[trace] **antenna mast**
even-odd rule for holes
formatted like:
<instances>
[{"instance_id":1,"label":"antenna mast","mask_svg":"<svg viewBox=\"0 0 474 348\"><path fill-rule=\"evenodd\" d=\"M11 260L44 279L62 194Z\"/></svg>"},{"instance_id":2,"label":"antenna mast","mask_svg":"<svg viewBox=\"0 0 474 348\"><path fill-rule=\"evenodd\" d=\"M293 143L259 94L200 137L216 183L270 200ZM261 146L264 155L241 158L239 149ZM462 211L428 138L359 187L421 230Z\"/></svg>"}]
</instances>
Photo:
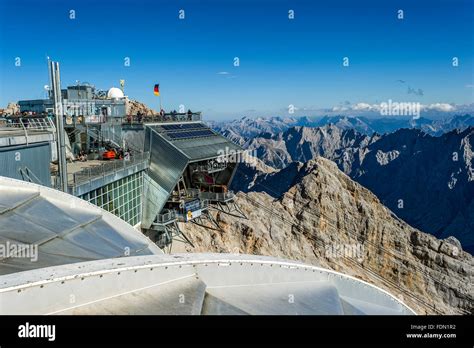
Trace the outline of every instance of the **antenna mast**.
<instances>
[{"instance_id":1,"label":"antenna mast","mask_svg":"<svg viewBox=\"0 0 474 348\"><path fill-rule=\"evenodd\" d=\"M52 84L51 87L54 106L54 110L56 121L56 128L57 146L60 189L66 193L68 188L65 141L65 135L63 115L63 108L61 91L59 63L49 60L50 75Z\"/></svg>"}]
</instances>

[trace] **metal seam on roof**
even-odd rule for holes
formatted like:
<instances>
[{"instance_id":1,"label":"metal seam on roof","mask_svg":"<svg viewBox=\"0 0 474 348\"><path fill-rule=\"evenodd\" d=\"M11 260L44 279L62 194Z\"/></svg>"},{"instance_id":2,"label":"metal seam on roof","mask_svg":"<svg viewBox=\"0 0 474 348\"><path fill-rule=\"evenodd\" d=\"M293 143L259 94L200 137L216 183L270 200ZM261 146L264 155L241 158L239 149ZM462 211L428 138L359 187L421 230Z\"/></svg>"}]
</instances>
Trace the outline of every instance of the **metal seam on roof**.
<instances>
[{"instance_id":1,"label":"metal seam on roof","mask_svg":"<svg viewBox=\"0 0 474 348\"><path fill-rule=\"evenodd\" d=\"M133 256L141 254L161 254L162 252L151 240L127 223L110 213L83 200L63 192L35 184L9 178L0 177L0 192L5 193L0 196L2 211L0 215L0 239L4 239L17 250L8 246L8 251L0 264L0 274L9 274L16 271L22 271L95 259ZM131 249L129 254L121 252L127 247ZM29 253L18 254L18 248ZM31 258L35 258L35 262L31 262ZM59 214L55 220L54 214ZM97 233L102 228L103 232ZM16 238L17 233L20 238Z\"/></svg>"},{"instance_id":2,"label":"metal seam on roof","mask_svg":"<svg viewBox=\"0 0 474 348\"><path fill-rule=\"evenodd\" d=\"M84 307L85 306L96 303L101 302L105 300L118 297L140 291L167 284L170 283L184 279L190 278L195 276L195 274L190 274L192 275L188 275L178 278L165 281L164 282L151 285L141 288L132 290L106 297L107 298L101 298L97 300L71 307L48 313L44 314L47 315L52 315L76 308Z\"/></svg>"},{"instance_id":3,"label":"metal seam on roof","mask_svg":"<svg viewBox=\"0 0 474 348\"><path fill-rule=\"evenodd\" d=\"M175 254L171 255L164 254L160 255L131 257L126 260L122 259L119 261L132 263L138 261L151 258L161 258L162 262L154 262L150 260L151 263L111 268L118 259L110 259L91 261L79 264L69 264L62 266L47 267L49 272L52 268L75 267L79 266L87 268L96 266L100 263L108 262L112 263L109 268L87 272L79 273L72 275L67 275L56 278L39 280L25 284L16 285L9 288L0 288L0 293L12 290L22 289L52 282L65 281L81 277L89 277L102 274L109 274L117 272L123 272L137 269L156 268L164 268L172 266L210 264L228 263L240 266L238 263L259 263L271 266L289 266L293 270L303 269L305 268L323 272L330 276L338 277L344 280L351 280L381 292L388 298L397 302L402 303L396 297L383 289L358 278L331 270L311 265L304 264L296 261L284 260L271 257L250 255L246 255L234 256L230 259L228 254ZM167 260L167 258L186 258L186 260L178 261ZM412 313L416 312L404 303L402 305L408 308ZM0 276L0 280L5 277L11 276L10 274L5 276Z\"/></svg>"},{"instance_id":4,"label":"metal seam on roof","mask_svg":"<svg viewBox=\"0 0 474 348\"><path fill-rule=\"evenodd\" d=\"M28 203L41 196L40 192L38 191L29 197L19 202L15 205L11 207L7 207L7 208L1 211L0 210L0 215L3 214L7 213L21 207L22 206Z\"/></svg>"},{"instance_id":5,"label":"metal seam on roof","mask_svg":"<svg viewBox=\"0 0 474 348\"><path fill-rule=\"evenodd\" d=\"M375 304L381 308L407 314L408 313L416 314L412 309L390 294L383 290L373 285L357 279L334 271L290 261L284 261L268 257L245 255L234 256L230 258L217 254L194 254L185 256L186 260L170 261L167 259L178 259L175 256L161 255L146 257L136 257L122 260L116 264L117 260L103 260L88 262L81 265L72 265L58 266L43 270L43 275L48 275L49 279L45 279L25 284L14 285L6 288L0 289L0 293L5 292L22 291L22 289L42 287L49 283L63 283L68 280L81 279L108 274L112 275L128 271L135 271L141 269L161 269L170 272L180 269L182 265L211 265L218 268L219 263L228 262L240 268L242 263L263 263L272 266L280 266L284 265L296 267L285 270L285 272L294 272L304 268L311 268L325 272L329 276L340 278L344 280L353 280L350 282L362 287L355 289L355 297L349 297L371 306L372 302L367 300L367 296L358 297L357 291L361 292L365 288L375 291L374 295L383 296L377 300L374 298ZM104 264L116 268L101 269L90 272L86 272L71 274L77 270L86 269L90 267L95 268L104 266ZM205 273L208 268L203 268L198 272L205 282L210 273ZM296 281L292 278L287 282L272 282L275 284L290 285ZM0 280L6 279L18 283L19 279L7 276L3 276ZM54 277L54 271L70 273L59 277ZM382 298L394 303L395 308L383 301ZM333 284L339 291L348 292L336 284ZM281 267L273 267L274 272L280 273ZM122 267L116 267L127 263L136 265ZM153 259L162 259L162 262L149 262ZM132 289L126 293L139 291L141 289ZM306 283L316 285L312 279ZM122 295L122 293L110 296L115 297ZM28 278L27 274L23 274L22 278ZM235 286L231 284L226 287L232 288ZM264 284L256 282L256 286ZM252 276L252 271L247 275ZM226 274L214 274L222 276ZM296 283L304 283L297 280ZM210 270L211 274L216 271ZM219 277L212 282L218 281ZM147 264L142 263L148 260ZM294 274L301 274L301 271ZM338 296L345 296L342 293ZM84 302L81 306L87 305ZM200 273L203 270L204 274ZM178 277L173 280L178 280ZM138 262L142 264L135 264ZM318 283L317 279L314 280Z\"/></svg>"}]
</instances>

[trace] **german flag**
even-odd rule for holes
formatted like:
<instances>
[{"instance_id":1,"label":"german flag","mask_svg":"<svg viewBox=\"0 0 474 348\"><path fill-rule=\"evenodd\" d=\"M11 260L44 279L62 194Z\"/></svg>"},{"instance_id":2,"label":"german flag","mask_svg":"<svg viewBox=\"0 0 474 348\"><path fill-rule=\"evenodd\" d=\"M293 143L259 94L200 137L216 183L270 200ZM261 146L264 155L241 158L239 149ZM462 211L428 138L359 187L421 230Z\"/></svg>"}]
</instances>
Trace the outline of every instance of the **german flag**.
<instances>
[{"instance_id":1,"label":"german flag","mask_svg":"<svg viewBox=\"0 0 474 348\"><path fill-rule=\"evenodd\" d=\"M154 89L154 94L155 96L159 96L160 95L159 88L159 84L155 84Z\"/></svg>"}]
</instances>

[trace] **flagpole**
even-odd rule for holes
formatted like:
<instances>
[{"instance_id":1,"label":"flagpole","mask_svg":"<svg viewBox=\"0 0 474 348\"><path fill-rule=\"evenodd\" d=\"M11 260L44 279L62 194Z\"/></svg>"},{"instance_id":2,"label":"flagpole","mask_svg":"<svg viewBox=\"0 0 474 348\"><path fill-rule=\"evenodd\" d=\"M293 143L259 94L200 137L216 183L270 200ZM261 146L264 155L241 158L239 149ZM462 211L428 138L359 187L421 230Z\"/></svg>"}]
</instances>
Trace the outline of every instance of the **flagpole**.
<instances>
[{"instance_id":1,"label":"flagpole","mask_svg":"<svg viewBox=\"0 0 474 348\"><path fill-rule=\"evenodd\" d=\"M159 89L159 83L158 86L158 94L159 92L158 97L159 95L160 108L159 112L161 115L162 105L162 100L161 91Z\"/></svg>"}]
</instances>

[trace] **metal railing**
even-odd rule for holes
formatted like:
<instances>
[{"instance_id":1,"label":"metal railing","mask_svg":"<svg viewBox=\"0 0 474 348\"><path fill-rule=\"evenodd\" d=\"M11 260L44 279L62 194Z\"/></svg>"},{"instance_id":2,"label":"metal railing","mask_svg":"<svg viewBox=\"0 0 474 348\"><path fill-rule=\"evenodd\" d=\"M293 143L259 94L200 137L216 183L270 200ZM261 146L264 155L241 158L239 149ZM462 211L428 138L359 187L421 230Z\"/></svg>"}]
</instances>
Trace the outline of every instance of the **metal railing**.
<instances>
[{"instance_id":1,"label":"metal railing","mask_svg":"<svg viewBox=\"0 0 474 348\"><path fill-rule=\"evenodd\" d=\"M186 113L166 113L163 115L158 114L150 116L143 116L129 115L123 118L123 124L131 124L129 125L138 124L154 123L179 122L183 122L202 121L202 116L201 112L194 112L190 114Z\"/></svg>"},{"instance_id":2,"label":"metal railing","mask_svg":"<svg viewBox=\"0 0 474 348\"><path fill-rule=\"evenodd\" d=\"M224 202L234 199L235 195L234 191L222 192L218 193L205 191L201 191L198 189L193 188L189 188L181 192L181 196L175 195L171 198L175 200L198 198L202 200L210 201L215 202L217 201Z\"/></svg>"},{"instance_id":3,"label":"metal railing","mask_svg":"<svg viewBox=\"0 0 474 348\"><path fill-rule=\"evenodd\" d=\"M144 150L128 142L124 141L123 137L115 132L109 129L105 129L87 128L87 135L93 139L100 142L107 142L111 144L116 147L122 147L122 144L126 146L123 148L128 148L136 153L140 152L141 154Z\"/></svg>"},{"instance_id":4,"label":"metal railing","mask_svg":"<svg viewBox=\"0 0 474 348\"><path fill-rule=\"evenodd\" d=\"M72 183L70 182L69 186L74 186L94 179L135 165L149 160L149 151L144 153L138 153L133 155L127 160L124 159L120 160L114 160L110 162L106 162L103 164L82 169L82 170L72 174Z\"/></svg>"},{"instance_id":5,"label":"metal railing","mask_svg":"<svg viewBox=\"0 0 474 348\"><path fill-rule=\"evenodd\" d=\"M5 126L9 128L17 128L25 130L31 129L44 130L48 130L55 129L55 125L51 118L17 118L13 119L6 119Z\"/></svg>"},{"instance_id":6,"label":"metal railing","mask_svg":"<svg viewBox=\"0 0 474 348\"><path fill-rule=\"evenodd\" d=\"M201 210L204 210L208 208L209 206L209 201L206 199L201 199Z\"/></svg>"},{"instance_id":7,"label":"metal railing","mask_svg":"<svg viewBox=\"0 0 474 348\"><path fill-rule=\"evenodd\" d=\"M233 191L229 191L227 192L220 193L208 192L201 192L200 194L200 198L205 199L210 201L214 201L225 202L234 199L235 195Z\"/></svg>"},{"instance_id":8,"label":"metal railing","mask_svg":"<svg viewBox=\"0 0 474 348\"><path fill-rule=\"evenodd\" d=\"M88 136L95 140L101 141L103 137L102 138L101 132L100 130L92 128L87 128L87 132L86 130Z\"/></svg>"},{"instance_id":9,"label":"metal railing","mask_svg":"<svg viewBox=\"0 0 474 348\"><path fill-rule=\"evenodd\" d=\"M162 224L176 220L176 213L175 211L171 211L166 213L160 214L158 214L156 218L156 222Z\"/></svg>"},{"instance_id":10,"label":"metal railing","mask_svg":"<svg viewBox=\"0 0 474 348\"><path fill-rule=\"evenodd\" d=\"M198 198L200 193L199 189L191 188L189 188L185 190L186 197L193 198Z\"/></svg>"},{"instance_id":11,"label":"metal railing","mask_svg":"<svg viewBox=\"0 0 474 348\"><path fill-rule=\"evenodd\" d=\"M224 170L228 167L228 163L226 162L220 162L216 161L212 163L208 163L207 165L198 165L193 168L193 172L201 172L210 173Z\"/></svg>"},{"instance_id":12,"label":"metal railing","mask_svg":"<svg viewBox=\"0 0 474 348\"><path fill-rule=\"evenodd\" d=\"M105 128L100 130L102 138L102 140L105 140L113 143L119 146L122 146L123 139L121 135L121 131L115 132L116 131L110 128Z\"/></svg>"},{"instance_id":13,"label":"metal railing","mask_svg":"<svg viewBox=\"0 0 474 348\"><path fill-rule=\"evenodd\" d=\"M174 192L171 197L173 200L177 200L193 198L199 198L200 193L199 189L191 188L189 188L185 190L181 190L179 193L176 191Z\"/></svg>"}]
</instances>

